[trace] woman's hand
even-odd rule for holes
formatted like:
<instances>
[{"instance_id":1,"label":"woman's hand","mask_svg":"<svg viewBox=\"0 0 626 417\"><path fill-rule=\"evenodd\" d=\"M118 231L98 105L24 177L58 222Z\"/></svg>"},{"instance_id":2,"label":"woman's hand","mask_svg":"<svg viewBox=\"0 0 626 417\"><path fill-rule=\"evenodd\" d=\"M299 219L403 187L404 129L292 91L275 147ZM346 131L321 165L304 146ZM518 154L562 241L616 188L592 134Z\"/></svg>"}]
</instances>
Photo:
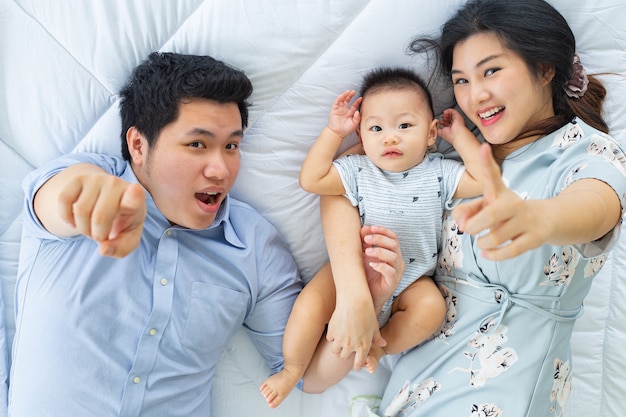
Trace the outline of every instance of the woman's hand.
<instances>
[{"instance_id":1,"label":"woman's hand","mask_svg":"<svg viewBox=\"0 0 626 417\"><path fill-rule=\"evenodd\" d=\"M364 226L361 230L361 234L363 249L363 260L368 284L374 305L376 315L380 312L386 300L392 296L402 277L405 271L406 266L403 260L397 235L392 231L383 226Z\"/></svg>"},{"instance_id":2,"label":"woman's hand","mask_svg":"<svg viewBox=\"0 0 626 417\"><path fill-rule=\"evenodd\" d=\"M399 244L396 234L387 228L380 226L364 226L361 230L361 236L363 251L363 266L370 294L365 303L359 303L358 297L352 297L344 302L338 297L335 310L328 325L327 339L331 344L331 351L344 359L355 353L353 369L358 370L362 368L372 345L382 347L386 345L386 341L381 337L378 325L377 316L385 302L393 293L400 281L405 269L405 264L402 258ZM374 308L372 312L372 303Z\"/></svg>"},{"instance_id":3,"label":"woman's hand","mask_svg":"<svg viewBox=\"0 0 626 417\"><path fill-rule=\"evenodd\" d=\"M477 244L482 251L483 256L491 260L500 260L512 258L544 244L567 245L587 243L601 238L617 225L621 216L620 202L616 193L607 183L591 178L579 179L568 186L556 196L548 199L525 200L506 187L501 178L500 169L492 155L489 145L483 144L480 150L482 173L484 177L484 192L482 198L460 205L453 210L453 214L461 230L473 235L478 235Z\"/></svg>"},{"instance_id":4,"label":"woman's hand","mask_svg":"<svg viewBox=\"0 0 626 417\"><path fill-rule=\"evenodd\" d=\"M479 199L457 206L453 211L453 215L462 231L474 235L480 235L477 239L477 244L485 258L492 260L500 260L512 258L524 252L544 244L552 234L553 224L550 220L550 213L545 212L543 206L546 200L523 200L515 193L506 187L502 180L500 168L493 157L490 146L482 143L480 151L481 168L484 181L483 197Z\"/></svg>"}]
</instances>

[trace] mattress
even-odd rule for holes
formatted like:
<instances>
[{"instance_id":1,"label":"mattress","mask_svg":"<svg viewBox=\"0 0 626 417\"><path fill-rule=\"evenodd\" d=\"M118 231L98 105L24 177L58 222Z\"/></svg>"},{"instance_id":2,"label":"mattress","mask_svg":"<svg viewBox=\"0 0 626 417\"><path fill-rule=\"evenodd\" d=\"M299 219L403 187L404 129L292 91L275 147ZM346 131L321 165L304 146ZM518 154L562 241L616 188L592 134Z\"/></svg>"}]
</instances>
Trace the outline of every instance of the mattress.
<instances>
[{"instance_id":1,"label":"mattress","mask_svg":"<svg viewBox=\"0 0 626 417\"><path fill-rule=\"evenodd\" d=\"M133 68L153 50L212 55L246 71L254 85L249 124L242 145L242 168L232 194L255 207L274 224L285 237L306 281L327 259L320 223L317 197L301 190L298 184L299 167L319 131L325 126L329 107L339 91L357 88L364 71L379 65L411 66L426 75L430 72L423 58L406 54L407 42L416 34L433 34L463 0L430 1L422 0L249 0L91 0L0 0L0 287L0 415L6 415L6 397L14 329L13 296L20 246L22 195L20 182L28 172L62 153L87 150L119 155L118 92ZM626 272L626 238L623 234L604 268L595 280L572 339L574 381L566 417L626 416ZM342 382L320 395L308 395L295 390L277 410L268 410L258 388L269 372L245 333L240 330L223 351L214 387L212 416L349 416L365 405L377 404L393 363L385 359L375 374L352 372ZM608 89L606 116L613 136L626 146L626 29L626 5L623 0L551 0L570 23L577 38L579 56L589 73L600 73ZM442 88L435 90L435 107L438 112L453 103L450 90Z\"/></svg>"}]
</instances>

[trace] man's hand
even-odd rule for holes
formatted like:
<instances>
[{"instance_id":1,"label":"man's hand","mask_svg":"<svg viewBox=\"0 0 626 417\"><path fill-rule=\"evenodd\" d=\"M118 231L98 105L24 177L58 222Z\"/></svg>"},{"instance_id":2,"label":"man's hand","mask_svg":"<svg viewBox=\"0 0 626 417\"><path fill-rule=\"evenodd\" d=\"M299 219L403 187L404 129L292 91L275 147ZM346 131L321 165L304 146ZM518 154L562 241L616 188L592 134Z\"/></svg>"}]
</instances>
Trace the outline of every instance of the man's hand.
<instances>
[{"instance_id":1,"label":"man's hand","mask_svg":"<svg viewBox=\"0 0 626 417\"><path fill-rule=\"evenodd\" d=\"M139 244L147 211L145 190L138 184L132 184L118 177L111 175L92 165L86 164L79 164L68 168L53 177L40 188L35 197L35 211L46 229L52 233L61 236L84 235L93 239L100 245L99 251L103 256L124 257L134 250Z\"/></svg>"}]
</instances>

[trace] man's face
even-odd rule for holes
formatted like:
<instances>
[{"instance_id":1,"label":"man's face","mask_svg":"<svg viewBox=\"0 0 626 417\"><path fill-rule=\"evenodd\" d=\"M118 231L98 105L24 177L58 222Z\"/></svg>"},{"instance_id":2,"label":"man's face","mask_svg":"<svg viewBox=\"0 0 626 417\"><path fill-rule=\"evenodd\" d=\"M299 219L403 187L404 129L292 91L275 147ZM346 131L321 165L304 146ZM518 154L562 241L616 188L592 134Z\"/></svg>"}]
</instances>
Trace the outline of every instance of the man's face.
<instances>
[{"instance_id":1,"label":"man's face","mask_svg":"<svg viewBox=\"0 0 626 417\"><path fill-rule=\"evenodd\" d=\"M162 128L153 148L149 148L146 140L140 135L133 141L133 133L127 134L135 173L142 184L152 196L158 209L171 223L191 229L204 229L211 225L221 204L235 182L240 166L239 146L243 135L241 114L236 103L220 103L212 100L195 98L180 104L178 119Z\"/></svg>"}]
</instances>

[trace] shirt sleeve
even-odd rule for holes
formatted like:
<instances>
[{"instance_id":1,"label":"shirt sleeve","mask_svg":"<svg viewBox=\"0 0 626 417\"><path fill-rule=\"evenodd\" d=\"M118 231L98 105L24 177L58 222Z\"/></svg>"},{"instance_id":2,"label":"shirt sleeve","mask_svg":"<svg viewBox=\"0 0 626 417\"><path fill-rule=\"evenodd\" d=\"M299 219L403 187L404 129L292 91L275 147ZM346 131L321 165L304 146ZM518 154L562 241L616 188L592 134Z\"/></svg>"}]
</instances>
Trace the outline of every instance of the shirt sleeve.
<instances>
[{"instance_id":1,"label":"shirt sleeve","mask_svg":"<svg viewBox=\"0 0 626 417\"><path fill-rule=\"evenodd\" d=\"M556 180L557 188L554 192L558 194L574 182L581 179L595 179L603 182L610 186L616 193L620 200L622 213L621 220L612 230L599 240L576 246L582 255L587 258L598 256L613 247L619 236L623 219L626 199L626 156L618 143L609 136L601 133L594 132L585 140L581 140L570 143L562 142L561 145L564 149L563 155L557 162L563 166L553 172L559 172L559 176Z\"/></svg>"},{"instance_id":2,"label":"shirt sleeve","mask_svg":"<svg viewBox=\"0 0 626 417\"><path fill-rule=\"evenodd\" d=\"M337 169L343 184L346 191L344 195L354 207L358 205L358 197L357 174L360 157L366 157L361 155L351 154L339 158L332 163Z\"/></svg>"},{"instance_id":3,"label":"shirt sleeve","mask_svg":"<svg viewBox=\"0 0 626 417\"><path fill-rule=\"evenodd\" d=\"M293 305L304 284L299 274L297 266L284 239L269 223L262 222L260 229L255 231L255 256L259 266L258 270L261 275L257 277L259 288L258 295L251 311L244 321L244 326L251 337L254 344L269 366L273 373L278 372L283 367L282 343L285 327Z\"/></svg>"},{"instance_id":4,"label":"shirt sleeve","mask_svg":"<svg viewBox=\"0 0 626 417\"><path fill-rule=\"evenodd\" d=\"M465 167L461 162L454 160L442 158L441 163L443 178L442 182L443 194L443 199L446 209L451 209L454 205L453 197L460 182L461 177L465 171Z\"/></svg>"}]
</instances>

